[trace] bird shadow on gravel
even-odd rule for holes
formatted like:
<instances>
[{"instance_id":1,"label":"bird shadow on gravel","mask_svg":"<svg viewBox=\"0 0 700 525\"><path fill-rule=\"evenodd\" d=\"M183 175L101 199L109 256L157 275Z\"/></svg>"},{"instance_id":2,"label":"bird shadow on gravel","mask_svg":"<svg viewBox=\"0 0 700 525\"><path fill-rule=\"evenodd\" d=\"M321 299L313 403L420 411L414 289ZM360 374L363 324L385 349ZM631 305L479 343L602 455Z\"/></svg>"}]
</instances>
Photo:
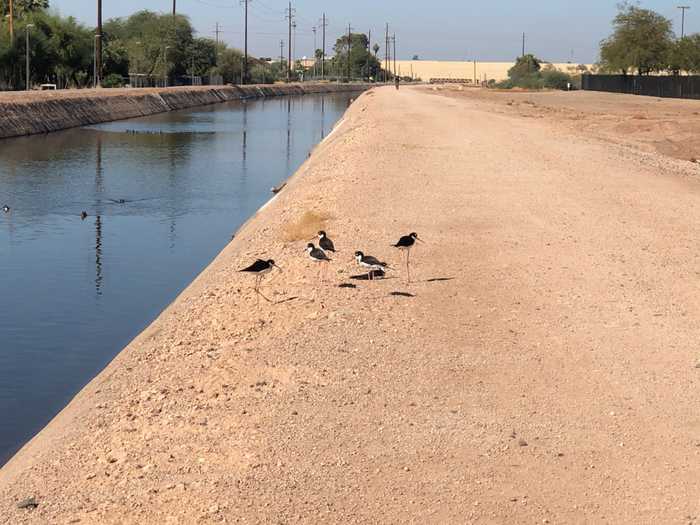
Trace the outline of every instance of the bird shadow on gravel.
<instances>
[{"instance_id":1,"label":"bird shadow on gravel","mask_svg":"<svg viewBox=\"0 0 700 525\"><path fill-rule=\"evenodd\" d=\"M364 281L377 280L386 280L397 279L397 277L387 277L385 272L377 271L373 271L369 274L365 273L357 275L350 276L349 279L354 280ZM371 279L369 278L371 274Z\"/></svg>"},{"instance_id":2,"label":"bird shadow on gravel","mask_svg":"<svg viewBox=\"0 0 700 525\"><path fill-rule=\"evenodd\" d=\"M454 280L457 278L451 277L440 277L436 278L433 278L424 280L423 282L430 283L441 282L445 282Z\"/></svg>"},{"instance_id":3,"label":"bird shadow on gravel","mask_svg":"<svg viewBox=\"0 0 700 525\"><path fill-rule=\"evenodd\" d=\"M406 292L395 291L388 294L391 296L398 297L411 298L415 298L416 296L417 295Z\"/></svg>"},{"instance_id":4,"label":"bird shadow on gravel","mask_svg":"<svg viewBox=\"0 0 700 525\"><path fill-rule=\"evenodd\" d=\"M299 299L299 297L297 296L292 297L283 299L273 302L274 305L277 305L293 301Z\"/></svg>"}]
</instances>

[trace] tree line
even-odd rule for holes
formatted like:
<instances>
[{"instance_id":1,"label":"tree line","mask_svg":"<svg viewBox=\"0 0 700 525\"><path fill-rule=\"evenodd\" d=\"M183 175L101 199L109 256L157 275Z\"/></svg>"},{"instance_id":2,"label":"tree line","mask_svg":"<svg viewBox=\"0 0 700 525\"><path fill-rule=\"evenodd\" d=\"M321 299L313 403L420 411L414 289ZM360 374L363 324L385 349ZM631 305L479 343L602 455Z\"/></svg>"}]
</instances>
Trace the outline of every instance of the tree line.
<instances>
[{"instance_id":1,"label":"tree line","mask_svg":"<svg viewBox=\"0 0 700 525\"><path fill-rule=\"evenodd\" d=\"M244 78L243 55L241 51L209 38L197 37L187 16L158 13L144 10L127 17L110 19L102 26L102 66L99 76L104 87L117 87L128 81L140 86L167 79L169 84L190 82L197 77L215 78L226 83L272 83L279 80L308 78L314 70L320 75L320 64L308 71L298 60L288 71L287 62L248 57L248 78ZM30 84L53 83L60 87L89 87L94 81L95 30L80 23L74 17L63 17L49 10L49 0L14 0L14 33L10 35L8 19L8 0L0 0L0 89L22 89L25 85L25 57L27 53L27 33L29 34ZM377 55L369 49L367 35L357 33L340 37L334 47L335 54L325 62L325 75L340 78L380 78L382 71ZM319 63L323 52L317 49L316 59Z\"/></svg>"},{"instance_id":2,"label":"tree line","mask_svg":"<svg viewBox=\"0 0 700 525\"><path fill-rule=\"evenodd\" d=\"M646 75L662 72L679 73L700 73L700 34L683 35L678 39L673 30L673 22L656 12L625 2L619 6L619 11L613 22L613 33L600 43L600 72Z\"/></svg>"}]
</instances>

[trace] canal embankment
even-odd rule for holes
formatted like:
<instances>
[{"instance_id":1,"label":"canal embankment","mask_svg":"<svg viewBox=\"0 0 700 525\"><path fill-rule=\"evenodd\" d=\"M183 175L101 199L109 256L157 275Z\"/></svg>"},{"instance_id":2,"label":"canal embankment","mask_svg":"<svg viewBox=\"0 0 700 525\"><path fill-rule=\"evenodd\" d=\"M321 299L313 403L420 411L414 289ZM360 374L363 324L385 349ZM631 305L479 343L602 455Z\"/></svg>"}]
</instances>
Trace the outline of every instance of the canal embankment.
<instances>
[{"instance_id":1,"label":"canal embankment","mask_svg":"<svg viewBox=\"0 0 700 525\"><path fill-rule=\"evenodd\" d=\"M246 99L279 96L363 91L369 87L364 84L307 83L266 85L181 87L165 88L48 91L27 93L0 93L0 139L52 132L82 126L140 117L200 106Z\"/></svg>"},{"instance_id":2,"label":"canal embankment","mask_svg":"<svg viewBox=\"0 0 700 525\"><path fill-rule=\"evenodd\" d=\"M422 87L370 89L353 103L334 132L317 147L285 188L248 222L206 270L32 441L0 470L0 523L593 523L671 523L699 516L698 355L700 304L688 278L697 274L696 224L700 223L700 184L686 163L572 132L558 124L461 95L444 95ZM321 269L303 250L321 228L336 242L331 262ZM387 278L369 281L353 259L356 249L390 263ZM257 258L274 259L281 268L264 277L260 298L253 291L254 277L238 272ZM410 252L411 283L407 282L406 258L391 245L412 231L425 241Z\"/></svg>"}]
</instances>

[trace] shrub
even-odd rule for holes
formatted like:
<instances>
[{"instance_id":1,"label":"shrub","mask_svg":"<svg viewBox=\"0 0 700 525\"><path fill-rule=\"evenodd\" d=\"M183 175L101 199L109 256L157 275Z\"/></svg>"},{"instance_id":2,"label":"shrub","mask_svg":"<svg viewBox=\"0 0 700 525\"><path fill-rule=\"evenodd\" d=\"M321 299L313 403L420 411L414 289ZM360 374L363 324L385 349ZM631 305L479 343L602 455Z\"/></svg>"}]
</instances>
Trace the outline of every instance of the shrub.
<instances>
[{"instance_id":1,"label":"shrub","mask_svg":"<svg viewBox=\"0 0 700 525\"><path fill-rule=\"evenodd\" d=\"M102 79L102 87L107 88L118 88L124 86L124 80L122 76L115 73L113 73L108 75Z\"/></svg>"},{"instance_id":2,"label":"shrub","mask_svg":"<svg viewBox=\"0 0 700 525\"><path fill-rule=\"evenodd\" d=\"M572 83L572 77L566 73L557 70L553 68L549 68L544 70L541 74L543 86L546 88L565 90L568 83Z\"/></svg>"}]
</instances>

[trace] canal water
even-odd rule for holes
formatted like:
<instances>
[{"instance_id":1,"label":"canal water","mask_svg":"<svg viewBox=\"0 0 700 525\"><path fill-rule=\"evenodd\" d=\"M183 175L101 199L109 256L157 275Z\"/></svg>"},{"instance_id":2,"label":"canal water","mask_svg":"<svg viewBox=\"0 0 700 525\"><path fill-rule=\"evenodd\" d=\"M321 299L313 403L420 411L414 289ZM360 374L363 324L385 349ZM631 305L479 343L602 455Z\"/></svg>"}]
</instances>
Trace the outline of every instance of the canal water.
<instances>
[{"instance_id":1,"label":"canal water","mask_svg":"<svg viewBox=\"0 0 700 525\"><path fill-rule=\"evenodd\" d=\"M39 430L125 346L157 316L225 246L238 227L271 197L270 189L292 174L342 115L354 94L327 94L228 103L38 136L0 141L0 206L10 206L10 213L0 212L0 465Z\"/></svg>"}]
</instances>

